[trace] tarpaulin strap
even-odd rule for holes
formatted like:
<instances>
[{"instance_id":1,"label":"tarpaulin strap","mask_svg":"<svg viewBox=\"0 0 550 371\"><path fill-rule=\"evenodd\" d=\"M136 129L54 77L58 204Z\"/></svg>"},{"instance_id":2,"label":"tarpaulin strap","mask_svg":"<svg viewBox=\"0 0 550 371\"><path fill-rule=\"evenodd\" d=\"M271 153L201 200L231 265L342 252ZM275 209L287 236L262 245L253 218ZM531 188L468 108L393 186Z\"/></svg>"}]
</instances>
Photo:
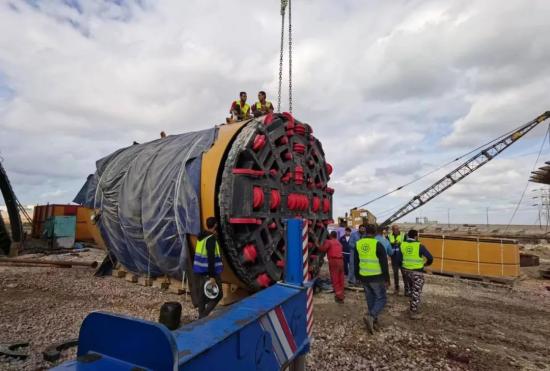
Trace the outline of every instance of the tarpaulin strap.
<instances>
[{"instance_id":1,"label":"tarpaulin strap","mask_svg":"<svg viewBox=\"0 0 550 371\"><path fill-rule=\"evenodd\" d=\"M442 235L442 241L441 254L441 258L440 271L442 274L443 270L444 259L445 243L445 237L446 236Z\"/></svg>"},{"instance_id":2,"label":"tarpaulin strap","mask_svg":"<svg viewBox=\"0 0 550 371\"><path fill-rule=\"evenodd\" d=\"M477 266L478 276L480 273L480 259L479 242L479 237L477 237Z\"/></svg>"}]
</instances>

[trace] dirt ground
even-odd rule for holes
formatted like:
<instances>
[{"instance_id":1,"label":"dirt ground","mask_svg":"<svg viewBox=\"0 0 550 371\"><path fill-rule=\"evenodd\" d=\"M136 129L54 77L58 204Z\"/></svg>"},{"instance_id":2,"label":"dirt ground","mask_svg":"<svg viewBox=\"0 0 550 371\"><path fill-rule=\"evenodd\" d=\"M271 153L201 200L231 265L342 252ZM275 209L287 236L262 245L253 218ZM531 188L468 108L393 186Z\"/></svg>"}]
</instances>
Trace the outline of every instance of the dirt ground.
<instances>
[{"instance_id":1,"label":"dirt ground","mask_svg":"<svg viewBox=\"0 0 550 371\"><path fill-rule=\"evenodd\" d=\"M383 330L373 335L368 335L361 319L366 306L363 293L359 291L346 291L346 304L336 304L331 293L321 293L314 298L314 341L307 362L309 370L385 370L395 369L490 370L550 369L550 282L536 278L539 267L525 269L522 278L512 287L501 285L435 276L427 276L422 307L424 319L412 321L405 315L408 303L405 297L388 295L388 304L382 319ZM30 341L30 357L25 361L16 361L0 358L0 370L32 370L49 368L55 365L42 360L41 352L49 345L78 336L78 329L85 316L92 310L103 310L132 315L154 321L158 319L159 307L166 301L184 301L183 322L192 322L197 317L188 299L150 287L143 287L115 277L93 278L93 270L88 268L16 267L0 266L0 344L24 341ZM92 250L67 259L101 259L101 252ZM543 267L550 267L548 247L544 246L541 251ZM66 357L74 356L74 351L68 353Z\"/></svg>"}]
</instances>

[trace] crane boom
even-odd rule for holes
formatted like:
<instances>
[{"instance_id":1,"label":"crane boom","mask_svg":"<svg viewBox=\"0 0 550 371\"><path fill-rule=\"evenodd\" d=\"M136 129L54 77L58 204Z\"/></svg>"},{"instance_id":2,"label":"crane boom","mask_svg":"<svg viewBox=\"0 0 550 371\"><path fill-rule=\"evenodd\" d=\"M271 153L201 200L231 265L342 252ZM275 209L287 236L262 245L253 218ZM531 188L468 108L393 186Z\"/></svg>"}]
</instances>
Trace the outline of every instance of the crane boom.
<instances>
[{"instance_id":1,"label":"crane boom","mask_svg":"<svg viewBox=\"0 0 550 371\"><path fill-rule=\"evenodd\" d=\"M550 118L550 111L546 111L535 119L523 125L512 133L485 147L472 157L450 172L433 184L415 196L411 200L383 222L381 226L386 226L396 221L415 210L419 208L443 192L490 161L499 154L530 131L540 123Z\"/></svg>"}]
</instances>

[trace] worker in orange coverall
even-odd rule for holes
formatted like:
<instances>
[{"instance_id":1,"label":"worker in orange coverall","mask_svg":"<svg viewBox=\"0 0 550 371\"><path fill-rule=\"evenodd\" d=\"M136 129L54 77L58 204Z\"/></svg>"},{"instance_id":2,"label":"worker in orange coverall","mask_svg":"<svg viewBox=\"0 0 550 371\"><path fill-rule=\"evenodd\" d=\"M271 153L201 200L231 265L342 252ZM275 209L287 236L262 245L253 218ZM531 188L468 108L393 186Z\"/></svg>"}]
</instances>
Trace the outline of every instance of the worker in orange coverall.
<instances>
[{"instance_id":1,"label":"worker in orange coverall","mask_svg":"<svg viewBox=\"0 0 550 371\"><path fill-rule=\"evenodd\" d=\"M334 231L330 233L329 237L320 248L321 253L326 251L329 263L329 268L332 284L335 294L335 301L338 303L344 303L344 271L343 252L343 248L337 237L337 233Z\"/></svg>"}]
</instances>

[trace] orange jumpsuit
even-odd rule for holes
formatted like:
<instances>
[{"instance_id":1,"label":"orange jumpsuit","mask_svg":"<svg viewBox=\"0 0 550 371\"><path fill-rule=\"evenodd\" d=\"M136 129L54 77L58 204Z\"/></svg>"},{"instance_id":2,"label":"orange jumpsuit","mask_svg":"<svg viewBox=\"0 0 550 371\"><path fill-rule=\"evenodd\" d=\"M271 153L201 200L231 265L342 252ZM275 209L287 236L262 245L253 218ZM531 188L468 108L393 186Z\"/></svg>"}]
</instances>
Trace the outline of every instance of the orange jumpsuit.
<instances>
[{"instance_id":1,"label":"orange jumpsuit","mask_svg":"<svg viewBox=\"0 0 550 371\"><path fill-rule=\"evenodd\" d=\"M340 300L344 300L344 273L343 252L343 248L340 242L336 239L327 239L320 248L320 251L327 253L329 264L329 268L332 284L335 291L335 295L336 299Z\"/></svg>"}]
</instances>

